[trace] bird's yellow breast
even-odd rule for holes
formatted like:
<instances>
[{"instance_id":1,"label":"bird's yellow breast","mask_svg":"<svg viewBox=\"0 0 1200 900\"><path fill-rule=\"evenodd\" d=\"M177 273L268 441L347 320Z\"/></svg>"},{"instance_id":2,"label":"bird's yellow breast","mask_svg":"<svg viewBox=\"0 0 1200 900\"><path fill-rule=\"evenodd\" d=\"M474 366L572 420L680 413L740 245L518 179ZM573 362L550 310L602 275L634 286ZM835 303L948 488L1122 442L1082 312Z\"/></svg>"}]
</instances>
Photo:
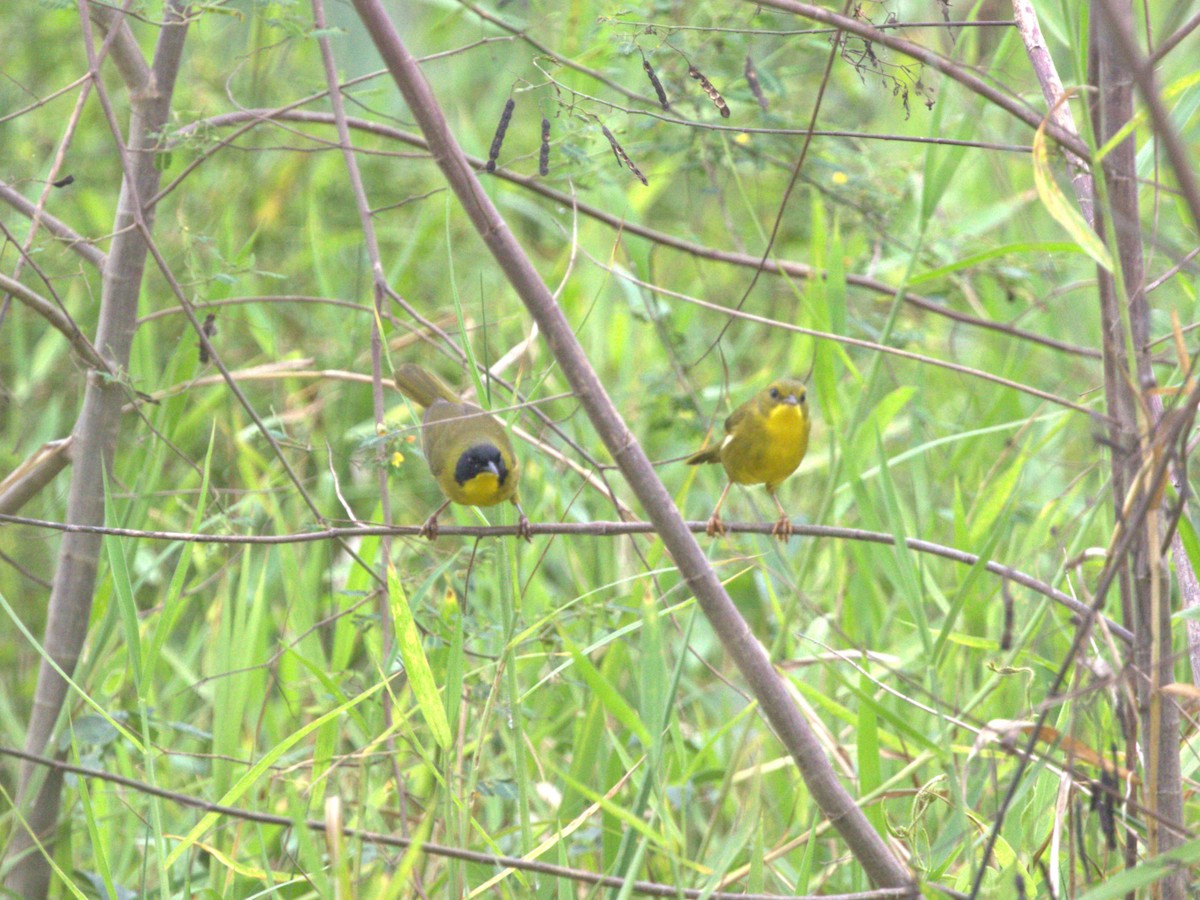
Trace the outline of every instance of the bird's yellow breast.
<instances>
[{"instance_id":1,"label":"bird's yellow breast","mask_svg":"<svg viewBox=\"0 0 1200 900\"><path fill-rule=\"evenodd\" d=\"M501 484L495 473L482 471L461 485L448 478L448 484L443 484L443 488L448 497L456 503L474 506L489 506L498 504L508 499L513 495L515 488L512 478L506 479L506 484Z\"/></svg>"},{"instance_id":2,"label":"bird's yellow breast","mask_svg":"<svg viewBox=\"0 0 1200 900\"><path fill-rule=\"evenodd\" d=\"M765 414L747 415L727 437L721 452L721 462L732 481L745 484L765 484L771 487L786 479L797 468L806 453L810 424L802 407L792 404L779 404Z\"/></svg>"}]
</instances>

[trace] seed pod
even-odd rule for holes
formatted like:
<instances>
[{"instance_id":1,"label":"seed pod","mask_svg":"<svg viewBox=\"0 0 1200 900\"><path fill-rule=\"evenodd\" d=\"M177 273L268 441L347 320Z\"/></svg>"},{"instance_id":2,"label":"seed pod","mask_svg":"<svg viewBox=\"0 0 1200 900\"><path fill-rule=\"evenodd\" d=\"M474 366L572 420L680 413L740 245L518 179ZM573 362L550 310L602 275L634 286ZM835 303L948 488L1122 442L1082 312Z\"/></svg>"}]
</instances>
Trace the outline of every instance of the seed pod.
<instances>
[{"instance_id":1,"label":"seed pod","mask_svg":"<svg viewBox=\"0 0 1200 900\"><path fill-rule=\"evenodd\" d=\"M700 83L701 87L719 111L722 117L728 118L730 115L730 111L724 99L719 92L705 76L694 66L689 66L689 75Z\"/></svg>"},{"instance_id":2,"label":"seed pod","mask_svg":"<svg viewBox=\"0 0 1200 900\"><path fill-rule=\"evenodd\" d=\"M549 143L550 131L550 121L543 115L541 125L541 141L539 159L539 175L544 176L549 175L549 157L550 147Z\"/></svg>"},{"instance_id":3,"label":"seed pod","mask_svg":"<svg viewBox=\"0 0 1200 900\"><path fill-rule=\"evenodd\" d=\"M664 87L647 59L643 58L643 67L655 91L662 108L665 110L669 109L669 102Z\"/></svg>"},{"instance_id":4,"label":"seed pod","mask_svg":"<svg viewBox=\"0 0 1200 900\"><path fill-rule=\"evenodd\" d=\"M1002 650L1011 650L1014 621L1014 608L1013 599L1009 590L1007 578L1001 580L1001 592L1003 608L1003 626L999 644Z\"/></svg>"},{"instance_id":5,"label":"seed pod","mask_svg":"<svg viewBox=\"0 0 1200 900\"><path fill-rule=\"evenodd\" d=\"M492 173L496 170L496 163L516 102L510 97L507 101L497 126L490 148L487 162L485 167L487 172Z\"/></svg>"},{"instance_id":6,"label":"seed pod","mask_svg":"<svg viewBox=\"0 0 1200 900\"><path fill-rule=\"evenodd\" d=\"M600 127L603 133L609 142L611 147L618 162L628 168L643 184L648 186L648 180L633 162L610 131L601 123Z\"/></svg>"},{"instance_id":7,"label":"seed pod","mask_svg":"<svg viewBox=\"0 0 1200 900\"><path fill-rule=\"evenodd\" d=\"M205 338L210 339L216 335L217 329L215 322L215 314L209 313L206 317L201 326L201 331ZM198 341L196 346L199 348L199 363L206 364L210 361L210 357L203 341Z\"/></svg>"},{"instance_id":8,"label":"seed pod","mask_svg":"<svg viewBox=\"0 0 1200 900\"><path fill-rule=\"evenodd\" d=\"M1101 782L1104 788L1104 795L1099 808L1101 827L1105 835L1109 850L1116 850L1118 845L1118 837L1116 827L1116 798L1120 796L1120 784L1117 776L1118 764L1116 744L1110 745L1112 769L1104 768L1101 772Z\"/></svg>"},{"instance_id":9,"label":"seed pod","mask_svg":"<svg viewBox=\"0 0 1200 900\"><path fill-rule=\"evenodd\" d=\"M754 65L751 57L748 53L745 60L744 74L751 91L763 111L768 111L769 107L768 101L764 94Z\"/></svg>"}]
</instances>

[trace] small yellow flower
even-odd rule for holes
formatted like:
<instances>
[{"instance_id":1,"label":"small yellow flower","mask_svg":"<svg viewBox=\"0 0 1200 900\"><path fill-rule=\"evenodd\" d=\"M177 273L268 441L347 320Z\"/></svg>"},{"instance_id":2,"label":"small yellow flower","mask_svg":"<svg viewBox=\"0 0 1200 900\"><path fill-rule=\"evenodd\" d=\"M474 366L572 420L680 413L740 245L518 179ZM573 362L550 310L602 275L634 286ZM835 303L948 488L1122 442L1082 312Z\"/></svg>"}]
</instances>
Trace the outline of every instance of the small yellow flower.
<instances>
[{"instance_id":1,"label":"small yellow flower","mask_svg":"<svg viewBox=\"0 0 1200 900\"><path fill-rule=\"evenodd\" d=\"M398 467L403 464L405 457L401 452L397 451L392 454L390 463L394 467Z\"/></svg>"},{"instance_id":2,"label":"small yellow flower","mask_svg":"<svg viewBox=\"0 0 1200 900\"><path fill-rule=\"evenodd\" d=\"M749 145L751 138L749 134L745 132L741 132L734 138L736 144L743 145Z\"/></svg>"},{"instance_id":3,"label":"small yellow flower","mask_svg":"<svg viewBox=\"0 0 1200 900\"><path fill-rule=\"evenodd\" d=\"M835 171L832 175L832 181L834 184L839 186L847 184L849 180L848 176L843 171Z\"/></svg>"}]
</instances>

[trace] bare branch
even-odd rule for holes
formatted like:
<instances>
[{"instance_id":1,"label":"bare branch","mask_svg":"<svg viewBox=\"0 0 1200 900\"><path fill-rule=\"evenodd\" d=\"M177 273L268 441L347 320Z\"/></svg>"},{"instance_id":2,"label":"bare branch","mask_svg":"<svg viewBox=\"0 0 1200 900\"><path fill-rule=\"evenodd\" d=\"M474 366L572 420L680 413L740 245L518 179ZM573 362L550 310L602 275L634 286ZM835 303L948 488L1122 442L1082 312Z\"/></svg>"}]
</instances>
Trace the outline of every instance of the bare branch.
<instances>
[{"instance_id":1,"label":"bare branch","mask_svg":"<svg viewBox=\"0 0 1200 900\"><path fill-rule=\"evenodd\" d=\"M835 826L870 877L878 886L907 888L915 896L912 875L892 853L837 778L811 728L797 708L772 665L763 645L755 638L697 544L642 449L611 402L563 313L479 182L449 128L430 87L378 0L354 0L354 5L428 141L433 156L485 244L535 320L586 413L646 511L702 609L761 704L764 713L795 760L817 803Z\"/></svg>"},{"instance_id":2,"label":"bare branch","mask_svg":"<svg viewBox=\"0 0 1200 900\"><path fill-rule=\"evenodd\" d=\"M107 361L100 355L78 328L72 319L59 306L30 289L20 282L0 273L0 289L15 297L47 321L50 325L63 334L83 361L93 368L112 374Z\"/></svg>"},{"instance_id":3,"label":"bare branch","mask_svg":"<svg viewBox=\"0 0 1200 900\"><path fill-rule=\"evenodd\" d=\"M13 514L48 484L69 464L72 439L68 437L42 445L11 472L0 483L0 514Z\"/></svg>"},{"instance_id":4,"label":"bare branch","mask_svg":"<svg viewBox=\"0 0 1200 900\"><path fill-rule=\"evenodd\" d=\"M760 256L710 247L629 221L602 208L579 201L571 195L554 189L536 178L500 169L492 177L502 178L560 204L577 208L580 213L624 233L634 235L702 259L756 269L761 266L763 272L808 280L828 277L826 272L804 263L773 258L762 261ZM1073 355L1099 359L1098 351L998 322L979 318L951 308L931 298L906 290L903 298L906 303L931 314L938 315L969 326L990 330ZM216 116L180 130L179 135L185 135L200 127L223 127L250 122L266 124L275 119L333 125L335 120L329 114L285 109L281 110L257 109ZM347 121L351 127L394 139L427 150L427 142L417 135L367 120L350 117ZM848 272L845 277L848 284L888 297L895 297L896 287L878 279ZM472 168L482 171L485 161L477 157L464 155Z\"/></svg>"},{"instance_id":5,"label":"bare branch","mask_svg":"<svg viewBox=\"0 0 1200 900\"><path fill-rule=\"evenodd\" d=\"M0 522L68 533L81 532L158 541L227 545L278 545L352 539L371 536L421 537L422 525L362 525L309 530L289 534L259 535L212 535L188 532L157 531L105 526L83 526L0 513ZM529 524L531 534L585 537L615 537L656 533L653 523L634 521L591 521L584 523L554 522ZM1092 614L1088 605L1023 571L989 559L984 566L991 573L1036 592L1080 616ZM793 523L793 536L820 539L856 541L895 546L895 536L889 533L841 527ZM918 538L905 538L905 546L914 551L941 557L970 567L980 563L979 555ZM518 536L518 526L477 526L439 525L439 538L459 537L478 538ZM728 533L771 535L776 522L725 522ZM1111 619L1101 616L1107 630L1127 644L1133 637L1130 631ZM685 527L694 534L705 533L708 521L685 521Z\"/></svg>"},{"instance_id":6,"label":"bare branch","mask_svg":"<svg viewBox=\"0 0 1200 900\"><path fill-rule=\"evenodd\" d=\"M1042 124L1042 117L1028 105L1014 99L1012 95L999 90L961 66L919 45L876 28L862 20L839 14L818 6L793 0L745 0L752 5L769 7L829 25L912 58L942 73L1034 129ZM1050 122L1045 131L1067 150L1083 160L1089 156L1088 147L1074 134L1068 133L1055 122Z\"/></svg>"},{"instance_id":7,"label":"bare branch","mask_svg":"<svg viewBox=\"0 0 1200 900\"><path fill-rule=\"evenodd\" d=\"M40 209L8 184L0 182L0 199L31 219L36 218L46 230L61 240L66 241L68 248L93 265L97 270L104 271L108 256L90 243L88 239L80 235L64 222L50 214Z\"/></svg>"}]
</instances>

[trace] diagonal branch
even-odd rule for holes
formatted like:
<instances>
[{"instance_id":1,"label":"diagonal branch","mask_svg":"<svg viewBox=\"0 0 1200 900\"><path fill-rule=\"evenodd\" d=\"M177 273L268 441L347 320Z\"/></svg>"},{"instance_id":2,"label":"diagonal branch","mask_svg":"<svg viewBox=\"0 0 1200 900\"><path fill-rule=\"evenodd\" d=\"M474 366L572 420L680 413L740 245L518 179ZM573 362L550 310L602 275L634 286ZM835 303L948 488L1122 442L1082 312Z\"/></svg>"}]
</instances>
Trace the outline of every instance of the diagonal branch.
<instances>
[{"instance_id":1,"label":"diagonal branch","mask_svg":"<svg viewBox=\"0 0 1200 900\"><path fill-rule=\"evenodd\" d=\"M767 7L792 14L840 29L872 43L881 45L918 61L952 79L1036 130L1042 125L1042 116L1029 105L994 87L973 73L925 47L876 28L862 20L838 14L822 7L796 0L754 0L754 5ZM1069 133L1053 120L1046 124L1046 132L1066 150L1079 159L1090 158L1088 146L1075 134Z\"/></svg>"},{"instance_id":2,"label":"diagonal branch","mask_svg":"<svg viewBox=\"0 0 1200 900\"><path fill-rule=\"evenodd\" d=\"M907 888L915 896L913 876L893 854L839 781L810 726L803 718L772 665L763 645L756 639L721 584L645 454L612 403L552 295L493 204L452 135L431 88L378 0L354 0L354 5L425 137L437 164L492 255L536 321L581 404L643 507L728 653L746 679L778 737L789 750L817 803L835 826L872 881L879 886Z\"/></svg>"}]
</instances>

